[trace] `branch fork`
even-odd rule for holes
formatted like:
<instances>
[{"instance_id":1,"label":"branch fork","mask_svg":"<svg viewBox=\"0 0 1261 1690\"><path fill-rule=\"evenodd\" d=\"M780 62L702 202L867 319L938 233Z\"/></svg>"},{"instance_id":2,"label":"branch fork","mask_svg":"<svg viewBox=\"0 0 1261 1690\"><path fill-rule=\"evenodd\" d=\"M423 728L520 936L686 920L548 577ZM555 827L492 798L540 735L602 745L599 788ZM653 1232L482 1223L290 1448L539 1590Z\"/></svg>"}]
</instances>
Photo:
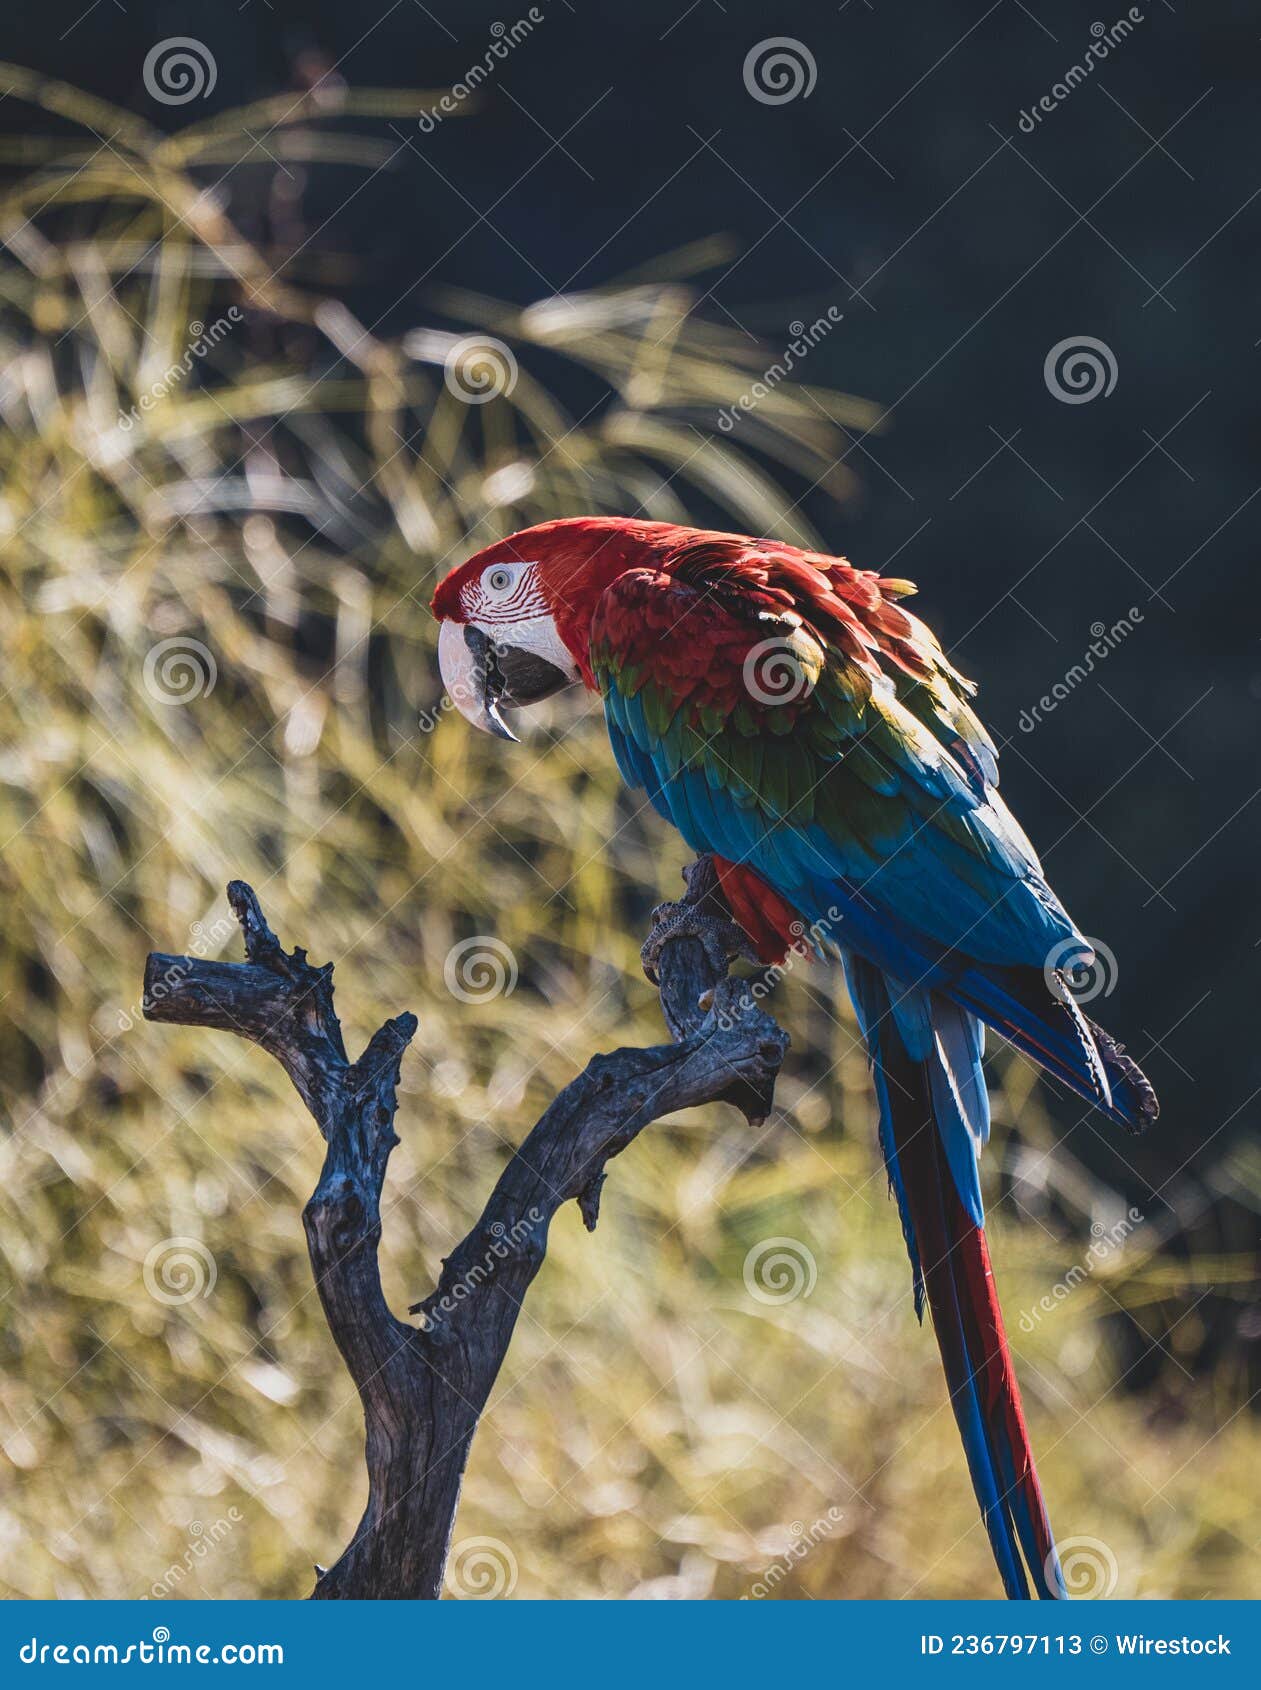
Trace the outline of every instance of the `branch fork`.
<instances>
[{"instance_id":1,"label":"branch fork","mask_svg":"<svg viewBox=\"0 0 1261 1690\"><path fill-rule=\"evenodd\" d=\"M723 902L711 861L703 856L687 871L688 891L680 904L665 906L645 949L645 967L656 980L671 1044L599 1054L551 1103L498 1179L475 1226L445 1260L435 1289L408 1312L422 1316L420 1329L395 1318L385 1302L379 1277L380 1197L392 1148L401 1062L419 1024L409 1012L384 1022L355 1063L348 1058L333 1001L332 965L313 966L302 948L287 953L268 925L254 891L241 880L228 885L228 900L245 934L244 964L153 953L147 958L143 1012L148 1021L228 1030L259 1045L281 1063L328 1144L324 1167L303 1215L310 1259L327 1324L359 1393L364 1412L369 1501L353 1538L332 1568L318 1568L314 1598L436 1598L440 1592L463 1474L475 1429L507 1351L522 1300L545 1258L550 1221L563 1202L576 1200L588 1230L595 1230L607 1164L653 1121L678 1110L722 1100L736 1104L753 1123L766 1118L788 1037L727 971L732 955L747 954L747 943Z\"/></svg>"}]
</instances>

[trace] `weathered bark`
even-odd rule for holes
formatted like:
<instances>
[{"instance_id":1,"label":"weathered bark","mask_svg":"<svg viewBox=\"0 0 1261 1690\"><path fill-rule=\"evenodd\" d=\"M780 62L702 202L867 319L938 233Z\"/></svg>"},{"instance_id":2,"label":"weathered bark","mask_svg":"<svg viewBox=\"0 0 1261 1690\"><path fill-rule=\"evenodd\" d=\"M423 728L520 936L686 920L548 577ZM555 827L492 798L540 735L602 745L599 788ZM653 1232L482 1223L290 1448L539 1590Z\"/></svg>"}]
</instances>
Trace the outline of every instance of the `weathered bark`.
<instances>
[{"instance_id":1,"label":"weathered bark","mask_svg":"<svg viewBox=\"0 0 1261 1690\"><path fill-rule=\"evenodd\" d=\"M678 905L658 962L662 1008L675 1043L599 1055L558 1095L505 1167L475 1227L445 1261L436 1289L412 1310L425 1318L419 1330L394 1317L384 1300L379 1275L380 1197L394 1134L400 1062L418 1024L408 1013L381 1026L357 1062L349 1062L333 1005L332 966L312 967L302 949L284 952L247 884L232 881L227 896L243 928L247 961L240 965L153 953L146 965L144 1015L151 1021L220 1028L252 1040L281 1061L328 1143L323 1172L303 1216L312 1267L327 1323L359 1393L365 1416L369 1502L352 1540L336 1564L318 1573L315 1598L436 1598L439 1594L470 1443L510 1341L522 1299L544 1259L550 1219L565 1200L577 1199L589 1230L595 1227L605 1167L649 1122L676 1110L726 1099L755 1121L766 1115L788 1038L728 973L716 935L724 932L726 914L707 858L692 868L682 924ZM693 911L703 936L688 931Z\"/></svg>"}]
</instances>

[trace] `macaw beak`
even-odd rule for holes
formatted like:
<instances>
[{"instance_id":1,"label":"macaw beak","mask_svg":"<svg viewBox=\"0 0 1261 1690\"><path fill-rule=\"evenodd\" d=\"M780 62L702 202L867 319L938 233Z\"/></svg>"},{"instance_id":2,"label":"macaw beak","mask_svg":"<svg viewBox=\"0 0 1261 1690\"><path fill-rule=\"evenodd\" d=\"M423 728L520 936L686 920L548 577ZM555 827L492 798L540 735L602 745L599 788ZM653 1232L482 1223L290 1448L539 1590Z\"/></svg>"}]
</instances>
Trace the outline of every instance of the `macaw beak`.
<instances>
[{"instance_id":1,"label":"macaw beak","mask_svg":"<svg viewBox=\"0 0 1261 1690\"><path fill-rule=\"evenodd\" d=\"M462 716L476 728L516 743L517 737L503 720L499 706L502 688L497 686L493 647L487 635L474 625L444 620L440 625L438 654L441 677L447 694Z\"/></svg>"},{"instance_id":2,"label":"macaw beak","mask_svg":"<svg viewBox=\"0 0 1261 1690\"><path fill-rule=\"evenodd\" d=\"M538 654L508 645L497 645L479 626L443 620L439 635L439 665L444 686L453 704L467 721L481 730L515 743L519 740L503 719L500 706L519 707L536 703L571 683L571 677Z\"/></svg>"}]
</instances>

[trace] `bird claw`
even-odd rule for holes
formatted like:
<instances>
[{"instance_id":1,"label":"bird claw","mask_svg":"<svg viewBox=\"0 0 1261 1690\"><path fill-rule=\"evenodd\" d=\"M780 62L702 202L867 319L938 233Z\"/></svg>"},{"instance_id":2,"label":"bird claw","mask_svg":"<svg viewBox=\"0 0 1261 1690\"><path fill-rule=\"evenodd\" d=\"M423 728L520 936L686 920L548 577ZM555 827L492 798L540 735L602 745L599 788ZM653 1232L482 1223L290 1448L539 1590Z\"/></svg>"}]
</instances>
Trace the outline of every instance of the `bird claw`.
<instances>
[{"instance_id":1,"label":"bird claw","mask_svg":"<svg viewBox=\"0 0 1261 1690\"><path fill-rule=\"evenodd\" d=\"M729 963L740 956L757 962L758 956L743 928L733 921L708 914L691 901L660 903L652 912L653 926L641 949L641 962L646 976L653 985L659 985L659 963L665 944L677 938L693 938L700 942L711 965L717 973L725 973Z\"/></svg>"}]
</instances>

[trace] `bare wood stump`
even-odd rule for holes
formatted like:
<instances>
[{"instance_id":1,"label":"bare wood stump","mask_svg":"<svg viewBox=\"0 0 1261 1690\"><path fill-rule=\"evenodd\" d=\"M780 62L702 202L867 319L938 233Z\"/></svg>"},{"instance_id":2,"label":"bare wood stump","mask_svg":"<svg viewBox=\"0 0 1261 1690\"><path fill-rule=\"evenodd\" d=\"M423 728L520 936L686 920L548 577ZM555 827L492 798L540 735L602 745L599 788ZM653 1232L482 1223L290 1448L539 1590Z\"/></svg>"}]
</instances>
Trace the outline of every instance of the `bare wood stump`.
<instances>
[{"instance_id":1,"label":"bare wood stump","mask_svg":"<svg viewBox=\"0 0 1261 1690\"><path fill-rule=\"evenodd\" d=\"M350 1543L332 1568L319 1570L313 1598L437 1598L472 1437L508 1347L522 1300L544 1259L551 1218L565 1200L577 1200L588 1229L595 1229L605 1166L649 1123L674 1111L722 1100L734 1102L752 1122L767 1115L788 1038L728 973L725 955L713 936L731 929L708 858L688 870L688 891L657 956L660 996L672 1044L599 1055L556 1097L502 1172L475 1227L445 1261L436 1289L410 1311L424 1316L419 1329L393 1316L384 1299L379 1275L380 1197L391 1150L401 1059L418 1026L411 1013L385 1021L356 1062L349 1062L333 1003L332 965L312 966L301 948L286 953L267 924L253 889L236 880L227 897L244 930L246 962L232 963L153 953L146 964L143 1010L150 1021L216 1028L250 1039L281 1062L328 1144L323 1170L303 1217L312 1268L326 1320L361 1398L365 1420L369 1503ZM700 938L678 922L679 910L699 917Z\"/></svg>"}]
</instances>

